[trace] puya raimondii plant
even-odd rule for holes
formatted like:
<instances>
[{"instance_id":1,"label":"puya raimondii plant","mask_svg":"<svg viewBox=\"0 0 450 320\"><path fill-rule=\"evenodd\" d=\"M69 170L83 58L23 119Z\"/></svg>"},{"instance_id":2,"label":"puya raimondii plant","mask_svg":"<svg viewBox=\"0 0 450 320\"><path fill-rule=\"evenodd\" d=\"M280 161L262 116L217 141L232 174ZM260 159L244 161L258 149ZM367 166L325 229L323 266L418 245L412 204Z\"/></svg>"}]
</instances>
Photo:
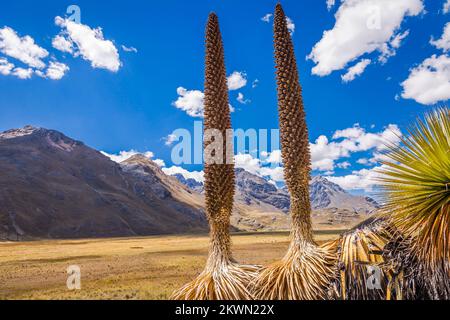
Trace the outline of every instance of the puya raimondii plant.
<instances>
[{"instance_id":1,"label":"puya raimondii plant","mask_svg":"<svg viewBox=\"0 0 450 320\"><path fill-rule=\"evenodd\" d=\"M324 247L320 247L314 242L312 229L311 214L311 207L309 195L309 186L311 167L311 157L309 147L309 140L298 70L291 36L287 27L286 17L281 5L276 6L274 26L274 37L279 113L280 132L285 181L290 194L292 223L291 244L285 257L280 261L274 263L263 269L254 283L254 290L256 299L297 300L325 299L328 295L328 288L332 278L336 275L335 267L336 259L334 252Z\"/></svg>"},{"instance_id":2,"label":"puya raimondii plant","mask_svg":"<svg viewBox=\"0 0 450 320\"><path fill-rule=\"evenodd\" d=\"M234 163L230 157L230 139L224 139L219 147L216 141L211 141L207 132L216 131L222 137L226 137L231 127L231 122L226 71L224 59L224 49L217 14L211 13L208 20L206 31L205 87L204 118L205 142L204 141L205 157L206 158L207 151L213 142L216 146L211 152L211 157L216 157L218 153L222 153L220 159L227 160L219 163L205 159L205 185L206 212L210 227L210 245L209 256L204 270L196 279L174 293L172 298L183 300L251 300L252 296L248 289L248 285L255 276L259 268L255 266L238 264L233 258L231 250L230 225L230 219L233 207L235 183Z\"/></svg>"}]
</instances>

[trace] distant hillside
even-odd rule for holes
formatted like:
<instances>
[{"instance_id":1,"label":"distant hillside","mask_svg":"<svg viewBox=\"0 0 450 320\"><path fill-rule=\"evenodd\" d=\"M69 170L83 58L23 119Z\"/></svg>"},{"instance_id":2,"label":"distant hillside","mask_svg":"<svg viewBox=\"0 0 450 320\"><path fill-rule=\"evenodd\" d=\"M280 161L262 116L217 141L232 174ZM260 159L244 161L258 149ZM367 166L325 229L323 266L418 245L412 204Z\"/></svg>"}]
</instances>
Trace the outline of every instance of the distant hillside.
<instances>
[{"instance_id":1,"label":"distant hillside","mask_svg":"<svg viewBox=\"0 0 450 320\"><path fill-rule=\"evenodd\" d=\"M157 186L149 181L157 178L149 174L148 181L142 179L132 170L126 170L100 153L56 131L28 126L22 129L10 130L0 134L0 239L59 238L106 237L119 236L135 236L206 231L207 223L201 210L193 204L179 201L172 195L172 190L164 185Z\"/></svg>"},{"instance_id":2,"label":"distant hillside","mask_svg":"<svg viewBox=\"0 0 450 320\"><path fill-rule=\"evenodd\" d=\"M134 156L119 165L99 152L56 131L28 126L24 128L0 133L0 227L0 240L9 240L47 238L85 238L206 232L208 228L204 212L203 184L191 179L184 179L181 175L168 176L152 161L141 155ZM235 204L231 220L233 231L265 231L288 230L290 226L289 208L290 204L288 193L265 180L242 169L236 169L236 183ZM349 228L369 217L376 211L378 205L370 198L353 196L323 177L315 177L311 182L311 194L314 226L319 229L334 228Z\"/></svg>"},{"instance_id":3,"label":"distant hillside","mask_svg":"<svg viewBox=\"0 0 450 320\"><path fill-rule=\"evenodd\" d=\"M361 222L369 217L378 210L379 207L375 200L368 197L351 195L340 187L321 176L317 176L312 178L310 185L310 194L313 213L313 223L315 227L319 229L326 228L349 228ZM237 206L244 206L253 210L257 223L258 217L263 211L266 216L272 214L273 222L277 222L277 226L282 229L288 229L290 223L288 214L290 207L290 201L288 192L284 189L279 189L265 179L250 173L242 169L236 169L236 191L235 200ZM198 182L190 182L187 186L195 184L195 190L203 190L202 184ZM186 180L180 175L176 175L183 184ZM285 216L279 216L281 212Z\"/></svg>"}]
</instances>

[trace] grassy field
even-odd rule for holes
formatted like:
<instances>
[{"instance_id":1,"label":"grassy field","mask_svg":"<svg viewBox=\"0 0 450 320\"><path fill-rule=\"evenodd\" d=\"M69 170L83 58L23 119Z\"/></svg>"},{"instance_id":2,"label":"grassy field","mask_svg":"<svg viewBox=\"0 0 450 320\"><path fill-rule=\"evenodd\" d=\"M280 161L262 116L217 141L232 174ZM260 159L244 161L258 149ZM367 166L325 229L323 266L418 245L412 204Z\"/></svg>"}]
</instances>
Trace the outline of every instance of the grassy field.
<instances>
[{"instance_id":1,"label":"grassy field","mask_svg":"<svg viewBox=\"0 0 450 320\"><path fill-rule=\"evenodd\" d=\"M187 235L183 236L165 236L138 238L82 240L46 241L11 243L0 243L0 299L167 299L173 290L195 277L202 269L205 262L208 246L208 239L206 235ZM235 257L242 263L257 264L266 264L282 257L288 246L288 233L234 234L233 239ZM81 290L71 291L67 289L66 282L68 276L66 270L69 265L78 265L81 270ZM316 232L317 241L322 242L336 238L341 231L335 230Z\"/></svg>"}]
</instances>

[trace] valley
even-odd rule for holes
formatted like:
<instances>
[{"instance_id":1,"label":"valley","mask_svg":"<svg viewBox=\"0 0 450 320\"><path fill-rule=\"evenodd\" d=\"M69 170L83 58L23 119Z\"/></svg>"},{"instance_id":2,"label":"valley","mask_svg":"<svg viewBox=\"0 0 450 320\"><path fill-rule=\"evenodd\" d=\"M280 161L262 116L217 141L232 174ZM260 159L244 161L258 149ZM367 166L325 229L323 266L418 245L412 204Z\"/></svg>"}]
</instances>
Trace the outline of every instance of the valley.
<instances>
[{"instance_id":1,"label":"valley","mask_svg":"<svg viewBox=\"0 0 450 320\"><path fill-rule=\"evenodd\" d=\"M88 240L52 240L29 242L0 242L0 299L117 299L121 300L160 299L167 299L173 291L196 276L203 269L208 249L208 235L182 235L180 236L155 236L139 238L116 238ZM287 232L268 232L266 233L247 233L233 234L233 251L236 259L242 263L255 264L265 264L275 261L284 255L289 244L289 236ZM74 265L79 266L81 273L81 290L68 290L66 284L68 276L66 269ZM315 232L316 240L320 243L337 238L342 231L337 230Z\"/></svg>"}]
</instances>

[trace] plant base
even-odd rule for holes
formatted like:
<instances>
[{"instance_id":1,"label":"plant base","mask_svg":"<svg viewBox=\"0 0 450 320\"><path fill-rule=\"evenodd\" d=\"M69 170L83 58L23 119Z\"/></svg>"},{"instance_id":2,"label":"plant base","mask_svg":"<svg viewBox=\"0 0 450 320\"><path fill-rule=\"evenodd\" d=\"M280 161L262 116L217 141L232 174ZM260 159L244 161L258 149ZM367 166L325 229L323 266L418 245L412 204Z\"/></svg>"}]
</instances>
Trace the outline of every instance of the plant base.
<instances>
[{"instance_id":1,"label":"plant base","mask_svg":"<svg viewBox=\"0 0 450 320\"><path fill-rule=\"evenodd\" d=\"M292 245L284 259L269 266L263 269L253 284L254 295L257 300L316 300L327 299L330 295L328 291L331 284L336 276L336 254L330 249L319 247L314 244L305 242L300 244L296 243Z\"/></svg>"}]
</instances>

